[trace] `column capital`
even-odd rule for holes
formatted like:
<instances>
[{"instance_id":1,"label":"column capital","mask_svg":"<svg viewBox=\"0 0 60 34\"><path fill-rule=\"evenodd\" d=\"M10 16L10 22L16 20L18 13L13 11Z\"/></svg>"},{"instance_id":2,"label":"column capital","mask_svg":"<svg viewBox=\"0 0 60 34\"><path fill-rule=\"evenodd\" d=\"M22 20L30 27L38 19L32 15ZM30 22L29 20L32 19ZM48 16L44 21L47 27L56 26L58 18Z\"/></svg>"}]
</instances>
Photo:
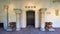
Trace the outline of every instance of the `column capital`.
<instances>
[{"instance_id":1,"label":"column capital","mask_svg":"<svg viewBox=\"0 0 60 34\"><path fill-rule=\"evenodd\" d=\"M21 14L22 13L22 9L14 8L15 13L17 14Z\"/></svg>"},{"instance_id":2,"label":"column capital","mask_svg":"<svg viewBox=\"0 0 60 34\"><path fill-rule=\"evenodd\" d=\"M44 14L47 9L48 8L41 8L39 9L40 13L40 14Z\"/></svg>"},{"instance_id":3,"label":"column capital","mask_svg":"<svg viewBox=\"0 0 60 34\"><path fill-rule=\"evenodd\" d=\"M46 11L48 9L46 8L40 8L39 11Z\"/></svg>"}]
</instances>

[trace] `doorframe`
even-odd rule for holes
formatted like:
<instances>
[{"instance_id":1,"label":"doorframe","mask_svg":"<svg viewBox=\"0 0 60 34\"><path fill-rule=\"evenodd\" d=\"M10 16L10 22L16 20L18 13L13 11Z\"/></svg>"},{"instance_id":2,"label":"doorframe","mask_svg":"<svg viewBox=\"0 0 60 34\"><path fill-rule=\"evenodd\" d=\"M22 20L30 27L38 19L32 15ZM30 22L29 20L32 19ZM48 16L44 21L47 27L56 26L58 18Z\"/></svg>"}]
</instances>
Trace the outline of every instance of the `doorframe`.
<instances>
[{"instance_id":1,"label":"doorframe","mask_svg":"<svg viewBox=\"0 0 60 34\"><path fill-rule=\"evenodd\" d=\"M26 13L26 28L28 26L27 23L27 12L31 11L34 12L34 19L35 17L35 10L27 10ZM35 26L35 18L34 20L34 28Z\"/></svg>"}]
</instances>

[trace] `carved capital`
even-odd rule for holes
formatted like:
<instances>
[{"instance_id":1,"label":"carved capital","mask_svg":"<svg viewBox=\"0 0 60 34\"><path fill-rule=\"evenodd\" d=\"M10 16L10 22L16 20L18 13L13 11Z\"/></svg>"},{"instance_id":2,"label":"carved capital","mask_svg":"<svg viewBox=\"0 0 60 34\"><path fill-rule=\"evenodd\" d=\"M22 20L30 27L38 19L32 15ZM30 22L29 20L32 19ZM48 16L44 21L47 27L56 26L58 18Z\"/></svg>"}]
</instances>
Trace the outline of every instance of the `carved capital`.
<instances>
[{"instance_id":1,"label":"carved capital","mask_svg":"<svg viewBox=\"0 0 60 34\"><path fill-rule=\"evenodd\" d=\"M39 8L40 14L44 14L47 9L48 8L41 8L40 10Z\"/></svg>"},{"instance_id":2,"label":"carved capital","mask_svg":"<svg viewBox=\"0 0 60 34\"><path fill-rule=\"evenodd\" d=\"M14 10L16 14L21 14L22 13L22 9L15 8Z\"/></svg>"}]
</instances>

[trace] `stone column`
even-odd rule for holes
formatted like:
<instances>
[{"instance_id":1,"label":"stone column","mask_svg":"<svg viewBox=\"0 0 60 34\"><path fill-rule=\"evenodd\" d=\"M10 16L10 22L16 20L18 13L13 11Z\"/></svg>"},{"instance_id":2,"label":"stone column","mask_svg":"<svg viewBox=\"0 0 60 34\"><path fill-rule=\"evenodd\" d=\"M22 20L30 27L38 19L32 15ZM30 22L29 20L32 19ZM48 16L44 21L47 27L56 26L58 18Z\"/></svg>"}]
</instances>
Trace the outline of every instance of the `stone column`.
<instances>
[{"instance_id":1,"label":"stone column","mask_svg":"<svg viewBox=\"0 0 60 34\"><path fill-rule=\"evenodd\" d=\"M21 27L20 26L21 19L20 21L21 14L20 13L16 13L16 31L20 31Z\"/></svg>"},{"instance_id":2,"label":"stone column","mask_svg":"<svg viewBox=\"0 0 60 34\"><path fill-rule=\"evenodd\" d=\"M40 12L40 28L41 26L40 30L42 31L45 31L45 26L44 19L46 8L43 8L39 10Z\"/></svg>"},{"instance_id":3,"label":"stone column","mask_svg":"<svg viewBox=\"0 0 60 34\"><path fill-rule=\"evenodd\" d=\"M16 31L20 31L21 29L21 14L22 10L18 8L14 8L14 10L16 14Z\"/></svg>"},{"instance_id":4,"label":"stone column","mask_svg":"<svg viewBox=\"0 0 60 34\"><path fill-rule=\"evenodd\" d=\"M12 30L9 26L9 5L7 4L5 5L4 6L5 11L6 9L5 14L6 12L4 20L5 23L4 24L4 29L6 29L6 31L12 31Z\"/></svg>"}]
</instances>

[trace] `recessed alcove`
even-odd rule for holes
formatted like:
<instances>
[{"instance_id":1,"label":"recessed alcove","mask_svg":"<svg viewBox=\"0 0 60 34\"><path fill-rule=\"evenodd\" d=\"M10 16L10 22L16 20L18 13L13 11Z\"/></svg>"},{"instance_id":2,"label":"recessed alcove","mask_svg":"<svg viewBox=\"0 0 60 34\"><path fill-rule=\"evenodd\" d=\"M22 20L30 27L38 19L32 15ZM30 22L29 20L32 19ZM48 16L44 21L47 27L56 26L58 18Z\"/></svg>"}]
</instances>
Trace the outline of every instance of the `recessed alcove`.
<instances>
[{"instance_id":1,"label":"recessed alcove","mask_svg":"<svg viewBox=\"0 0 60 34\"><path fill-rule=\"evenodd\" d=\"M0 23L0 28L3 28L3 23Z\"/></svg>"}]
</instances>

